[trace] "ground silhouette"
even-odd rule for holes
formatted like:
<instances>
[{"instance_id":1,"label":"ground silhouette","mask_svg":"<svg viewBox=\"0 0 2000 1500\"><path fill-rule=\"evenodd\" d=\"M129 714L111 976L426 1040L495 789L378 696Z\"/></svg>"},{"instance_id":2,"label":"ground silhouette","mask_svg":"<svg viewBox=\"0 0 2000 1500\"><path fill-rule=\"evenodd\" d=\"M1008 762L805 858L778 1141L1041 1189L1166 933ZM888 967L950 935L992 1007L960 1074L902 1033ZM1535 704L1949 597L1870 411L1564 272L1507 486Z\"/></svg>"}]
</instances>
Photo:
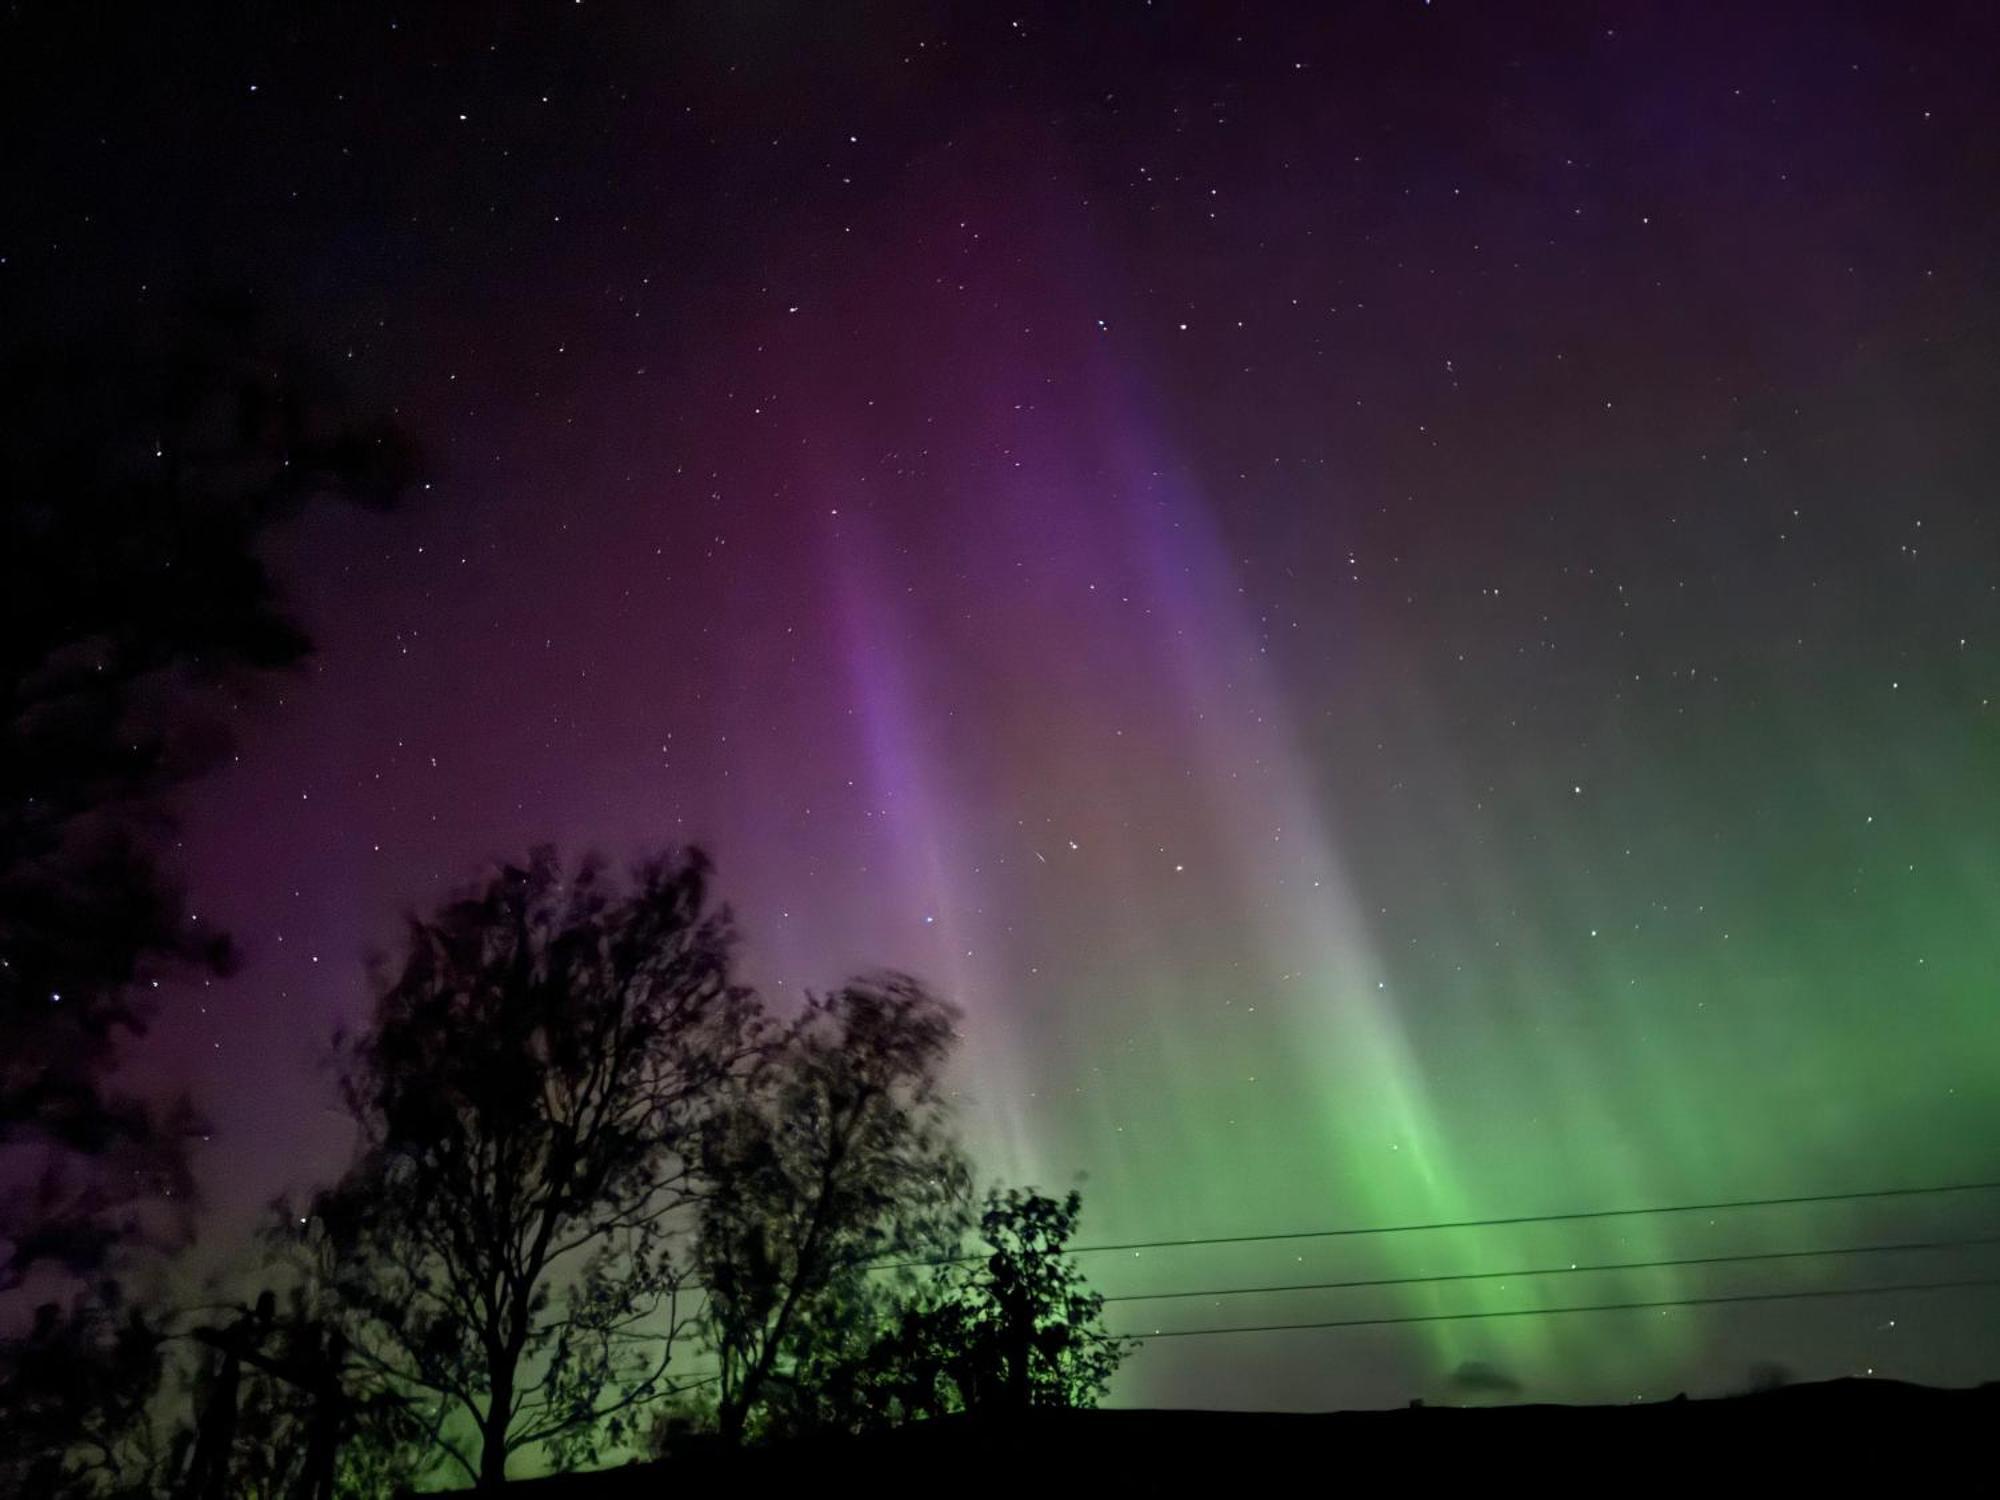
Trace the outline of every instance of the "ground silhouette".
<instances>
[{"instance_id":1,"label":"ground silhouette","mask_svg":"<svg viewBox=\"0 0 2000 1500\"><path fill-rule=\"evenodd\" d=\"M1064 1489L1089 1476L1171 1479L1196 1491L1223 1482L1327 1486L1380 1482L1408 1485L1564 1486L1775 1483L1793 1490L1838 1481L1843 1487L1877 1471L1907 1492L1925 1488L1927 1474L1962 1476L1988 1466L1992 1434L2000 1428L2000 1382L1956 1390L1871 1379L1842 1379L1729 1397L1606 1405L1432 1406L1312 1414L1134 1409L1050 1410L995 1416L965 1415L912 1424L884 1433L701 1456L517 1483L526 1500L648 1500L705 1479L776 1483L890 1482L907 1477L975 1476L982 1485Z\"/></svg>"}]
</instances>

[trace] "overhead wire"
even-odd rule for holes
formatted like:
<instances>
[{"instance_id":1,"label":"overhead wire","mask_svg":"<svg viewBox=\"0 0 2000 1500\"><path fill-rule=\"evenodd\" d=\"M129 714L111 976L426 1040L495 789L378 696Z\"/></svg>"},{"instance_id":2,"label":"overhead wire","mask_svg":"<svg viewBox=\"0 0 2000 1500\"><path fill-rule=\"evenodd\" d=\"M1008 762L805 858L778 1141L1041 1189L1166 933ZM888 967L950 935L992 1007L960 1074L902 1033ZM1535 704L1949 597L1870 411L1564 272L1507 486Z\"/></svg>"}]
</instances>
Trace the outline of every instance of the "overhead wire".
<instances>
[{"instance_id":1,"label":"overhead wire","mask_svg":"<svg viewBox=\"0 0 2000 1500\"><path fill-rule=\"evenodd\" d=\"M1233 1334L1252 1334L1402 1325L1499 1318L1680 1308L1714 1305L1803 1300L2000 1287L2000 1276L1929 1282L1897 1283L1863 1287L1801 1289L1792 1291L1659 1299L1546 1307L1403 1315L1208 1328L1135 1330L1106 1334L1105 1338L1147 1340Z\"/></svg>"},{"instance_id":2,"label":"overhead wire","mask_svg":"<svg viewBox=\"0 0 2000 1500\"><path fill-rule=\"evenodd\" d=\"M1463 1272L1109 1295L1103 1301L1112 1303L1373 1288L1575 1274L1662 1269L1854 1255L1935 1251L2000 1245L2000 1235L1961 1238L1656 1259L1533 1267L1508 1270Z\"/></svg>"},{"instance_id":3,"label":"overhead wire","mask_svg":"<svg viewBox=\"0 0 2000 1500\"><path fill-rule=\"evenodd\" d=\"M2000 1179L1967 1182L1753 1198L1728 1199L1642 1207L1563 1211L1559 1212L1246 1234L1134 1240L1067 1247L1063 1253L1073 1255L1402 1234L1424 1232L1512 1227L1540 1224L1839 1203L2000 1190ZM868 1269L879 1271L938 1267L985 1259L977 1253L927 1259L873 1262Z\"/></svg>"}]
</instances>

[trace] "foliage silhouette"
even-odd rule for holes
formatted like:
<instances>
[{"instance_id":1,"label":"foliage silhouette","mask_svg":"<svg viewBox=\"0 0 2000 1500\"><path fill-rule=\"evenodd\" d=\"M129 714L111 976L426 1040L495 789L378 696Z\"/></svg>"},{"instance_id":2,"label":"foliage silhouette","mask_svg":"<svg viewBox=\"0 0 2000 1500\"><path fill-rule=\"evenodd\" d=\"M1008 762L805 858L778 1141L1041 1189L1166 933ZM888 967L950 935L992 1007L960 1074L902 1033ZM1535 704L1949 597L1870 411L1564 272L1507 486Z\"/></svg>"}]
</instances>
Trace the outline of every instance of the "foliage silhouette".
<instances>
[{"instance_id":1,"label":"foliage silhouette","mask_svg":"<svg viewBox=\"0 0 2000 1500\"><path fill-rule=\"evenodd\" d=\"M1109 1336L1102 1327L1102 1295L1090 1289L1066 1250L1081 1215L1081 1196L1073 1191L1060 1201L1025 1189L989 1192L978 1225L989 1254L969 1272L961 1262L943 1267L930 1296L912 1303L870 1352L855 1378L862 1406L884 1421L901 1421L962 1411L1094 1407L1136 1341Z\"/></svg>"},{"instance_id":2,"label":"foliage silhouette","mask_svg":"<svg viewBox=\"0 0 2000 1500\"><path fill-rule=\"evenodd\" d=\"M731 919L709 903L710 865L698 852L654 858L621 890L589 859L567 877L545 848L427 919L411 919L402 968L382 977L376 1015L367 1033L345 1047L344 1096L361 1132L357 1158L343 1181L316 1199L305 1233L325 1237L323 1261L354 1357L381 1386L424 1402L437 1452L481 1488L502 1483L510 1454L540 1445L560 1464L586 1462L623 1439L640 1406L667 1389L668 1358L685 1327L668 1221L696 1200L697 1147L713 1109L755 1054L764 1033L753 999L730 979Z\"/></svg>"},{"instance_id":3,"label":"foliage silhouette","mask_svg":"<svg viewBox=\"0 0 2000 1500\"><path fill-rule=\"evenodd\" d=\"M133 1479L150 1471L160 1458L151 1446L154 1434L145 1417L162 1369L162 1338L138 1310L127 1306L115 1282L82 1289L67 1303L46 1302L37 1308L27 1331L0 1344L0 1388L7 1392L0 1428L0 1491L33 1500L55 1497L113 1497L133 1493Z\"/></svg>"},{"instance_id":4,"label":"foliage silhouette","mask_svg":"<svg viewBox=\"0 0 2000 1500\"><path fill-rule=\"evenodd\" d=\"M183 1376L186 1419L179 1426L154 1486L180 1500L333 1500L333 1496L378 1496L401 1491L418 1478L432 1444L422 1410L374 1384L369 1369L353 1361L328 1300L328 1277L295 1277L283 1303L268 1287L251 1307L234 1308L224 1322L187 1329L188 1342L206 1351L206 1360ZM312 1240L314 1248L326 1249L322 1235Z\"/></svg>"},{"instance_id":5,"label":"foliage silhouette","mask_svg":"<svg viewBox=\"0 0 2000 1500\"><path fill-rule=\"evenodd\" d=\"M97 343L15 349L0 364L0 1294L41 1295L66 1279L80 1299L43 1308L25 1334L0 1340L0 1463L25 1462L29 1439L79 1444L66 1458L42 1455L36 1483L102 1490L114 1458L145 1434L110 1437L108 1423L135 1420L145 1405L132 1394L147 1333L116 1282L122 1249L184 1243L193 1204L187 1144L203 1127L188 1103L150 1103L110 1084L124 1040L146 1029L160 980L174 973L226 973L234 958L227 937L194 921L157 852L173 832L172 794L228 754L228 722L263 678L301 662L311 642L288 614L256 549L270 528L319 495L389 504L415 472L412 448L391 424L355 414L307 360L268 341L244 309L216 307L127 329ZM50 1392L70 1403L57 1421Z\"/></svg>"},{"instance_id":6,"label":"foliage silhouette","mask_svg":"<svg viewBox=\"0 0 2000 1500\"><path fill-rule=\"evenodd\" d=\"M0 1291L43 1262L87 1270L138 1225L126 1210L144 1198L186 1198L189 1186L178 1145L195 1123L185 1109L162 1114L106 1087L120 1038L144 1028L156 979L173 967L226 970L229 942L193 921L153 852L171 826L165 798L227 753L226 718L258 676L298 664L311 642L284 610L256 548L263 533L310 498L327 492L387 504L412 474L411 448L390 425L354 416L300 358L272 349L242 310L218 310L121 335L111 347L75 353L25 349L0 369L0 938L0 1150L42 1157L41 1169L0 1194Z\"/></svg>"},{"instance_id":7,"label":"foliage silhouette","mask_svg":"<svg viewBox=\"0 0 2000 1500\"><path fill-rule=\"evenodd\" d=\"M735 1445L755 1428L768 1436L822 1424L834 1378L885 1317L890 1287L868 1273L871 1261L936 1254L953 1244L966 1217L969 1171L953 1138L940 1078L954 1037L955 1012L912 978L892 973L860 981L809 1002L805 1013L753 1078L745 1098L715 1122L704 1155L704 1173L715 1189L704 1198L697 1255L707 1298L702 1327L721 1364L715 1415L721 1440Z\"/></svg>"}]
</instances>

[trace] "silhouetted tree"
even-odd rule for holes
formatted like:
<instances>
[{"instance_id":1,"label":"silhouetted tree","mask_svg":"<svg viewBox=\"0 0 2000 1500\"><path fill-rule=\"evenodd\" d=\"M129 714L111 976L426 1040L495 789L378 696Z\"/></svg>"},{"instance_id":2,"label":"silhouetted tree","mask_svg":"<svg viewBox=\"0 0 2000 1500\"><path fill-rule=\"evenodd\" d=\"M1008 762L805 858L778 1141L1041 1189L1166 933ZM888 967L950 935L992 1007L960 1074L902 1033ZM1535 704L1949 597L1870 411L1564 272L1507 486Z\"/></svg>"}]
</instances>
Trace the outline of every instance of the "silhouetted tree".
<instances>
[{"instance_id":1,"label":"silhouetted tree","mask_svg":"<svg viewBox=\"0 0 2000 1500\"><path fill-rule=\"evenodd\" d=\"M83 1289L68 1303L46 1302L36 1309L27 1331L0 1344L0 1388L7 1392L0 1428L0 1492L34 1500L131 1495L158 1461L145 1415L161 1374L161 1336L138 1312L125 1306L115 1283Z\"/></svg>"},{"instance_id":2,"label":"silhouetted tree","mask_svg":"<svg viewBox=\"0 0 2000 1500\"><path fill-rule=\"evenodd\" d=\"M295 1274L283 1300L267 1288L250 1307L204 1310L205 1320L186 1330L187 1344L205 1355L186 1380L186 1412L157 1487L176 1500L332 1500L335 1495L379 1496L398 1491L418 1477L430 1452L432 1434L424 1423L436 1414L381 1388L372 1368L351 1359L342 1327L329 1304L329 1277ZM314 1253L330 1250L323 1234L300 1234L296 1214L288 1216L285 1272L311 1268Z\"/></svg>"},{"instance_id":3,"label":"silhouetted tree","mask_svg":"<svg viewBox=\"0 0 2000 1500\"><path fill-rule=\"evenodd\" d=\"M958 1411L1094 1406L1136 1341L1107 1335L1101 1323L1103 1296L1090 1289L1066 1249L1081 1214L1080 1195L1073 1191L1060 1201L1023 1189L989 1193L979 1221L989 1254L973 1270L958 1262L943 1269L929 1297L912 1302L852 1375L861 1408L891 1420L906 1420Z\"/></svg>"},{"instance_id":4,"label":"silhouetted tree","mask_svg":"<svg viewBox=\"0 0 2000 1500\"><path fill-rule=\"evenodd\" d=\"M144 1411L129 1382L151 1366L136 1353L151 1336L109 1276L111 1254L159 1231L185 1232L191 1191L185 1144L201 1127L188 1104L152 1105L109 1084L124 1039L145 1029L160 979L174 972L223 972L232 960L227 938L193 920L157 853L172 831L172 794L228 752L228 720L260 677L299 663L310 642L285 611L256 549L269 527L318 494L386 504L412 473L411 448L390 424L356 416L304 359L269 346L242 312L220 312L126 331L103 344L15 351L0 363L0 1295L23 1290L35 1271L70 1276L81 1300L44 1307L25 1337L0 1340L0 1442L17 1457L28 1438L80 1444L69 1456L47 1455L40 1470L96 1485L137 1432L114 1438L106 1424Z\"/></svg>"},{"instance_id":5,"label":"silhouetted tree","mask_svg":"<svg viewBox=\"0 0 2000 1500\"><path fill-rule=\"evenodd\" d=\"M168 824L167 796L227 751L226 719L250 679L300 662L311 643L283 608L256 548L264 531L311 496L331 492L376 503L391 500L411 473L410 448L388 424L357 418L297 360L261 346L247 317L232 313L124 334L109 350L20 352L0 366L0 1147L15 1168L0 1196L0 1292L45 1262L87 1271L137 1225L133 1206L149 1199L184 1199L189 1189L179 1141L193 1125L186 1110L161 1113L106 1086L121 1037L143 1029L160 973L177 966L222 970L230 960L226 938L192 921L154 853Z\"/></svg>"},{"instance_id":6,"label":"silhouetted tree","mask_svg":"<svg viewBox=\"0 0 2000 1500\"><path fill-rule=\"evenodd\" d=\"M559 1463L586 1459L623 1437L638 1405L662 1392L679 1317L666 1221L694 1195L697 1138L727 1081L747 1062L761 1035L754 1002L730 980L731 920L709 904L710 865L698 852L651 860L622 891L588 860L566 879L552 852L542 850L427 919L412 919L401 970L383 977L373 1025L347 1050L343 1092L362 1134L356 1163L314 1206L353 1354L389 1387L430 1401L437 1446L482 1488L502 1483L511 1453L545 1444ZM462 1444L453 1423L469 1422L475 1441Z\"/></svg>"},{"instance_id":7,"label":"silhouetted tree","mask_svg":"<svg viewBox=\"0 0 2000 1500\"><path fill-rule=\"evenodd\" d=\"M940 1077L954 1037L954 1011L911 978L893 974L860 981L814 1000L755 1079L748 1096L715 1123L703 1161L712 1189L703 1199L698 1255L707 1300L703 1324L721 1364L715 1416L722 1441L740 1443L756 1419L773 1431L817 1424L814 1405L828 1398L834 1373L849 1364L857 1341L872 1339L885 1312L885 1288L870 1279L870 1263L947 1253L964 1222L969 1176L952 1136Z\"/></svg>"}]
</instances>

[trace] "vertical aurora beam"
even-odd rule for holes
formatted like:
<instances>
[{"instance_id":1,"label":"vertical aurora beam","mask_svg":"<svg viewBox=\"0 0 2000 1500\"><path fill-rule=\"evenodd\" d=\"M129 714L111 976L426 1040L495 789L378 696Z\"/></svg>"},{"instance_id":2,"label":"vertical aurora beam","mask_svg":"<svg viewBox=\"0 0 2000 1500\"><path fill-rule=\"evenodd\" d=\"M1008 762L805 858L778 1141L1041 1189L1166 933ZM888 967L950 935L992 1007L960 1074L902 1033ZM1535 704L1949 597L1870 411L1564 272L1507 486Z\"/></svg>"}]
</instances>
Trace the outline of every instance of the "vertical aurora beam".
<instances>
[{"instance_id":1,"label":"vertical aurora beam","mask_svg":"<svg viewBox=\"0 0 2000 1500\"><path fill-rule=\"evenodd\" d=\"M1966 1076L1965 1043L1991 1058L1997 1033L1967 974L1937 1028L1901 1037L1887 1014L1863 1017L1835 916L1809 912L1818 939L1749 938L1748 913L1799 903L1732 838L1763 815L1758 744L1673 740L1640 723L1577 796L1559 742L1467 746L1457 713L1465 688L1423 630L1366 589L1312 620L1321 655L1269 654L1268 608L1225 514L1166 436L1164 408L1138 374L1158 352L1091 317L1073 243L1025 215L986 279L896 280L906 335L855 368L839 359L877 292L824 321L835 385L817 391L806 484L841 497L814 554L870 810L871 946L933 978L966 1004L968 1118L989 1172L1056 1188L1085 1173L1088 1239L1119 1241L1618 1208L1890 1181L1898 1162L1943 1159L1911 1122L1882 1150L1869 1124L1890 1107L1921 1123L1927 1079ZM1601 1399L1678 1389L1678 1374L1725 1345L1749 1359L1780 1352L1748 1318L1702 1312L1639 1317L1498 1319L1312 1337L1286 1350L1247 1341L1164 1343L1138 1356L1116 1395L1127 1402L1215 1399L1217 1367L1272 1370L1249 1404L1455 1394L1447 1376L1469 1360L1495 1366L1539 1397ZM1108 1293L1650 1260L1866 1239L1868 1216L1641 1218L1098 1259L1090 1270ZM1743 1273L1666 1269L1120 1309L1124 1327L1496 1311L1825 1284L1835 1267L1800 1261ZM1765 717L1801 775L1785 781L1808 827L1830 823L1872 773L1812 744L1817 721ZM1418 795L1373 808L1355 745L1388 755ZM947 197L924 222L992 223ZM1315 1382L1313 1360L1361 1368L1353 1381ZM1905 783L1889 801L1918 810L1923 788ZM1948 925L1912 910L1909 932ZM1991 1092L1951 1107L1971 1119Z\"/></svg>"},{"instance_id":2,"label":"vertical aurora beam","mask_svg":"<svg viewBox=\"0 0 2000 1500\"><path fill-rule=\"evenodd\" d=\"M1433 1101L1435 1073L1409 1039L1402 1008L1422 1001L1391 985L1295 737L1220 540L1192 486L1169 476L1170 459L1118 391L1117 372L1088 363L1083 439L1040 444L1032 472L1010 473L951 516L963 584L942 598L922 592L863 520L849 516L826 544L840 648L857 711L872 806L881 809L892 854L884 882L930 930L928 973L968 1007L968 1060L984 1160L1001 1175L1044 1179L1034 1164L1089 1174L1094 1232L1110 1239L1272 1231L1337 1224L1447 1222L1519 1209L1492 1180L1479 1191ZM1476 1356L1524 1368L1585 1356L1547 1320L1426 1324L1410 1379L1426 1379ZM1533 1237L1454 1232L1381 1242L1342 1262L1390 1274L1456 1272L1537 1260ZM1305 1257L1262 1254L1101 1267L1107 1290L1142 1290L1216 1277L1278 1281ZM1549 1288L1530 1284L1406 1290L1370 1300L1367 1310L1417 1314L1546 1304ZM984 905L968 867L1009 863L1018 878L1052 883L1010 919ZM1602 1132L1588 1091L1568 1079L1563 1131ZM1627 1225L1604 1258L1651 1258L1661 1242ZM1065 930L1062 967L1024 962L1044 929ZM1636 1164L1602 1152L1594 1188L1613 1190ZM1617 1295L1666 1295L1657 1275ZM1146 1400L1142 1361L1130 1397ZM1031 1079L1020 1057L1045 1059Z\"/></svg>"},{"instance_id":3,"label":"vertical aurora beam","mask_svg":"<svg viewBox=\"0 0 2000 1500\"><path fill-rule=\"evenodd\" d=\"M1302 757L1283 690L1259 644L1247 594L1191 481L1179 477L1171 450L1145 435L1147 425L1109 370L1098 376L1114 403L1096 428L1107 435L1128 553L1142 560L1150 616L1159 619L1174 692L1193 712L1194 796L1221 837L1219 883L1233 903L1230 921L1248 936L1261 967L1246 976L1246 992L1267 994L1278 1015L1264 1062L1301 1109L1289 1146L1272 1143L1284 1171L1324 1185L1294 1200L1295 1225L1450 1223L1507 1210L1474 1189L1433 1103L1435 1073L1413 1047L1401 1009L1413 1001L1393 985L1322 806L1324 775L1315 777ZM1501 1347L1512 1364L1553 1357L1550 1325L1533 1318L1487 1326L1445 1322L1426 1325L1423 1337L1441 1370ZM1374 1249L1394 1274L1459 1272L1494 1266L1492 1236L1454 1230L1386 1241ZM1420 1315L1536 1304L1544 1289L1474 1285L1447 1293L1430 1286L1401 1292L1392 1311ZM1270 1224L1273 1202L1251 1211Z\"/></svg>"},{"instance_id":4,"label":"vertical aurora beam","mask_svg":"<svg viewBox=\"0 0 2000 1500\"><path fill-rule=\"evenodd\" d=\"M988 935L977 920L978 898L951 853L962 834L950 812L954 794L947 768L926 748L925 713L908 680L913 622L899 619L886 602L885 576L862 520L855 518L825 543L831 579L833 634L855 707L869 806L886 820L883 883L905 907L906 920L924 927L927 975L954 1003L976 1014L989 1008L988 971L977 959ZM1020 1110L992 1107L990 1100L1017 1098L1024 1086L1013 1035L1005 1026L969 1026L961 1072L980 1081L967 1110L983 1123L983 1166L1002 1177L1017 1178L1028 1169L1031 1149Z\"/></svg>"}]
</instances>

